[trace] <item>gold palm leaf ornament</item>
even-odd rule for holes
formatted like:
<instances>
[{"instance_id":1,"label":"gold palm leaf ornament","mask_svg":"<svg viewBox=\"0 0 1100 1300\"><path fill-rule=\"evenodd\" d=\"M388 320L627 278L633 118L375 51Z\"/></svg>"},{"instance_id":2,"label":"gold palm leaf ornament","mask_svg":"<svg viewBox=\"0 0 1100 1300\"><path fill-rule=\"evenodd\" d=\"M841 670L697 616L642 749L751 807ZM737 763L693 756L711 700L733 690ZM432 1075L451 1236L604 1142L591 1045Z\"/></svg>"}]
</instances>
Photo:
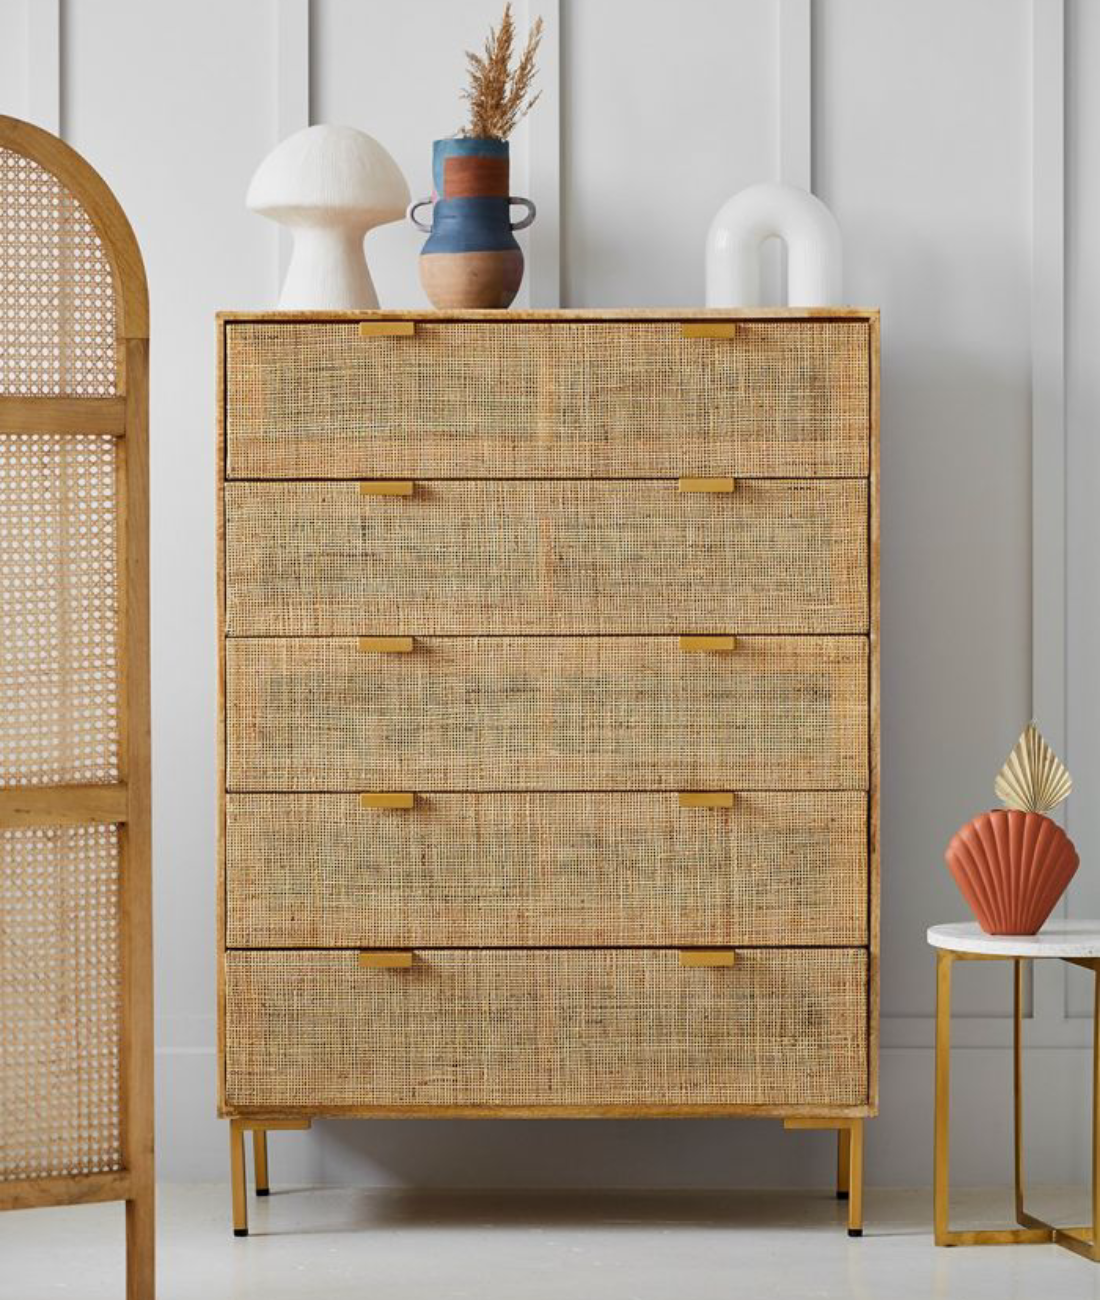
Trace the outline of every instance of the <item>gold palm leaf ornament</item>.
<instances>
[{"instance_id":1,"label":"gold palm leaf ornament","mask_svg":"<svg viewBox=\"0 0 1100 1300\"><path fill-rule=\"evenodd\" d=\"M1025 729L994 782L995 793L1007 808L1025 812L1047 814L1068 796L1073 786L1071 775L1032 722Z\"/></svg>"}]
</instances>

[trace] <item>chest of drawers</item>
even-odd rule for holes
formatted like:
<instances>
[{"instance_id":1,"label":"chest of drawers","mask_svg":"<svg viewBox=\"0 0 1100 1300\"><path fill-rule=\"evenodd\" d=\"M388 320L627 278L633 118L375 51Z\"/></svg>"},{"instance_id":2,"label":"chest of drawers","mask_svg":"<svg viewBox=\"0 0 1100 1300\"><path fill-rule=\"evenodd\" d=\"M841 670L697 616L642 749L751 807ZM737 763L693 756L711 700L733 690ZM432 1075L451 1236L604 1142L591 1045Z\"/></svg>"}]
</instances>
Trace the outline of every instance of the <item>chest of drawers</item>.
<instances>
[{"instance_id":1,"label":"chest of drawers","mask_svg":"<svg viewBox=\"0 0 1100 1300\"><path fill-rule=\"evenodd\" d=\"M219 579L221 635L219 963L219 1112L234 1122L234 1177L243 1167L242 1131L305 1125L313 1116L554 1116L757 1115L840 1129L842 1182L877 1103L878 834L878 318L874 311L224 315L220 317Z\"/></svg>"}]
</instances>

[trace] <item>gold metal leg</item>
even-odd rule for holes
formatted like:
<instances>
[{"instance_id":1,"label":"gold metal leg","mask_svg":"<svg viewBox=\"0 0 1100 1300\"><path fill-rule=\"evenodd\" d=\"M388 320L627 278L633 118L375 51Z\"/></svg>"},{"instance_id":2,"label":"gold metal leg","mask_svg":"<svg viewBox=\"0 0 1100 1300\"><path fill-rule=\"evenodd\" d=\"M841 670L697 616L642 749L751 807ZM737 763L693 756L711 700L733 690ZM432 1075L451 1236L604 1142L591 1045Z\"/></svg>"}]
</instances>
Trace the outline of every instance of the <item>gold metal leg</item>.
<instances>
[{"instance_id":1,"label":"gold metal leg","mask_svg":"<svg viewBox=\"0 0 1100 1300\"><path fill-rule=\"evenodd\" d=\"M267 1136L266 1130L257 1128L252 1132L255 1173L255 1190L257 1196L269 1196L269 1188Z\"/></svg>"},{"instance_id":2,"label":"gold metal leg","mask_svg":"<svg viewBox=\"0 0 1100 1300\"><path fill-rule=\"evenodd\" d=\"M849 1199L850 1180L851 1134L849 1128L837 1129L837 1159L836 1192L837 1199L845 1200Z\"/></svg>"},{"instance_id":3,"label":"gold metal leg","mask_svg":"<svg viewBox=\"0 0 1100 1300\"><path fill-rule=\"evenodd\" d=\"M1097 1251L1100 1246L1100 963L1094 969L1093 1048L1093 1136L1091 1206L1092 1233L1092 1259L1098 1259Z\"/></svg>"},{"instance_id":4,"label":"gold metal leg","mask_svg":"<svg viewBox=\"0 0 1100 1300\"><path fill-rule=\"evenodd\" d=\"M245 1237L248 1233L245 1163L245 1143L244 1139L245 1127L242 1121L234 1119L230 1121L230 1143L233 1227L234 1236Z\"/></svg>"},{"instance_id":5,"label":"gold metal leg","mask_svg":"<svg viewBox=\"0 0 1100 1300\"><path fill-rule=\"evenodd\" d=\"M1054 1231L1045 1225L1004 1229L952 1231L949 1224L950 1052L950 1020L951 970L956 954L946 950L937 949L937 969L934 1151L934 1241L939 1246L972 1245L1034 1244L1048 1243L1054 1239ZM1019 1040L1022 993L1021 963L1015 960L1015 1029L1014 1067L1016 1071L1016 1171L1018 1195L1022 1202L1022 1075ZM1030 1222L1029 1218L1021 1219L1023 1203L1018 1203L1017 1217L1020 1222Z\"/></svg>"},{"instance_id":6,"label":"gold metal leg","mask_svg":"<svg viewBox=\"0 0 1100 1300\"><path fill-rule=\"evenodd\" d=\"M1014 1189L1016 1221L1023 1226L1038 1226L1026 1222L1024 1206L1023 1165L1023 1089L1022 1044L1023 974L1024 967L1022 959L1013 960L1013 1087L1014 1109Z\"/></svg>"},{"instance_id":7,"label":"gold metal leg","mask_svg":"<svg viewBox=\"0 0 1100 1300\"><path fill-rule=\"evenodd\" d=\"M848 1234L854 1237L862 1236L863 1216L863 1120L858 1118L798 1116L784 1118L784 1128L788 1130L836 1130L838 1143L837 1152L837 1198L848 1200Z\"/></svg>"},{"instance_id":8,"label":"gold metal leg","mask_svg":"<svg viewBox=\"0 0 1100 1300\"><path fill-rule=\"evenodd\" d=\"M934 1239L937 1245L949 1245L949 1168L950 1040L951 953L938 949L936 955L936 975L937 979L935 1049L934 1141Z\"/></svg>"},{"instance_id":9,"label":"gold metal leg","mask_svg":"<svg viewBox=\"0 0 1100 1300\"><path fill-rule=\"evenodd\" d=\"M1053 1225L1026 1211L1023 1205L1022 1163L1018 1157L1017 1189L1018 1221L1032 1228L1048 1232L1050 1241L1094 1262L1100 1262L1100 1249L1096 1246L1100 1238L1100 1113L1100 962L1094 959L1065 958L1066 961L1094 972L1093 1050L1092 1189L1091 1223L1079 1226L1061 1226ZM1022 1137L1022 1100L1022 1067L1020 1047L1020 1018L1017 1014L1016 1035L1016 1071L1018 1144Z\"/></svg>"},{"instance_id":10,"label":"gold metal leg","mask_svg":"<svg viewBox=\"0 0 1100 1300\"><path fill-rule=\"evenodd\" d=\"M848 1133L849 1157L848 1236L861 1238L863 1230L863 1120L857 1119L852 1121Z\"/></svg>"}]
</instances>

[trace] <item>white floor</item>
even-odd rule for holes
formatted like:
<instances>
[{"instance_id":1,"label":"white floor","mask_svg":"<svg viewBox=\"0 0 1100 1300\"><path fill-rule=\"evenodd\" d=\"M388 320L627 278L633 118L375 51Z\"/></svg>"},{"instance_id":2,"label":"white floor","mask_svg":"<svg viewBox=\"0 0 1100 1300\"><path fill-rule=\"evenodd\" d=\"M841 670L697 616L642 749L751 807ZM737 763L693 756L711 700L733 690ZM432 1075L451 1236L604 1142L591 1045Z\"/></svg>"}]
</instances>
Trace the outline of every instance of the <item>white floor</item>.
<instances>
[{"instance_id":1,"label":"white floor","mask_svg":"<svg viewBox=\"0 0 1100 1300\"><path fill-rule=\"evenodd\" d=\"M1052 1246L935 1249L931 1243L929 1193L869 1191L865 1237L854 1241L844 1233L842 1205L823 1193L434 1194L278 1189L266 1201L250 1197L251 1237L231 1237L226 1186L162 1186L159 1210L159 1300L467 1300L735 1300L1078 1300L1100 1296L1100 1268ZM0 1214L0 1296L5 1300L118 1300L122 1295L122 1211L116 1204ZM1004 1198L960 1192L955 1209L957 1227L997 1218ZM1084 1211L1080 1193L1047 1192L1034 1195L1035 1212L1077 1218Z\"/></svg>"}]
</instances>

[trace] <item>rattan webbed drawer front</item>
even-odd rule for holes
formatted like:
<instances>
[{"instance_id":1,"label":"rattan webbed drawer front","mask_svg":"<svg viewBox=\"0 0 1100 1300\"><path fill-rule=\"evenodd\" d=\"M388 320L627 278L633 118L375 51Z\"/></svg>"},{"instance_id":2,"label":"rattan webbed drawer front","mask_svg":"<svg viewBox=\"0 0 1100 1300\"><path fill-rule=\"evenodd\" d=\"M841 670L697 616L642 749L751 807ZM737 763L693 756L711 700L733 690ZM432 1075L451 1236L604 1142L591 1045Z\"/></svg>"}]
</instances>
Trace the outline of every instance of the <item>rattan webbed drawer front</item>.
<instances>
[{"instance_id":1,"label":"rattan webbed drawer front","mask_svg":"<svg viewBox=\"0 0 1100 1300\"><path fill-rule=\"evenodd\" d=\"M408 970L362 969L354 952L229 952L225 956L226 1100L230 1108L470 1106L857 1106L867 1101L867 954L861 949L748 949L739 950L732 968L682 967L674 950L419 950Z\"/></svg>"},{"instance_id":2,"label":"rattan webbed drawer front","mask_svg":"<svg viewBox=\"0 0 1100 1300\"><path fill-rule=\"evenodd\" d=\"M867 320L739 320L733 339L684 338L679 321L495 321L418 321L412 336L360 338L357 322L229 322L226 327L227 476L244 478L657 477L715 474L780 477L865 475L868 471L870 401L869 328Z\"/></svg>"},{"instance_id":3,"label":"rattan webbed drawer front","mask_svg":"<svg viewBox=\"0 0 1100 1300\"><path fill-rule=\"evenodd\" d=\"M865 790L868 782L867 640L859 637L744 637L727 653L687 653L673 637L546 637L415 638L412 653L361 653L356 639L230 638L226 644L226 784L229 791L830 789Z\"/></svg>"},{"instance_id":4,"label":"rattan webbed drawer front","mask_svg":"<svg viewBox=\"0 0 1100 1300\"><path fill-rule=\"evenodd\" d=\"M363 809L356 795L230 795L226 807L227 945L245 948L616 946L861 944L867 941L866 795L855 792L747 792L736 793L732 808L681 808L676 794L489 794L421 795L409 810Z\"/></svg>"},{"instance_id":5,"label":"rattan webbed drawer front","mask_svg":"<svg viewBox=\"0 0 1100 1300\"><path fill-rule=\"evenodd\" d=\"M357 482L231 483L226 488L226 621L230 635L351 635L384 622L392 632L418 634L675 633L685 629L721 632L734 625L743 633L859 633L867 631L867 483L862 480L746 480L731 493L682 492L675 481L514 481L419 482L410 496L362 495Z\"/></svg>"}]
</instances>

